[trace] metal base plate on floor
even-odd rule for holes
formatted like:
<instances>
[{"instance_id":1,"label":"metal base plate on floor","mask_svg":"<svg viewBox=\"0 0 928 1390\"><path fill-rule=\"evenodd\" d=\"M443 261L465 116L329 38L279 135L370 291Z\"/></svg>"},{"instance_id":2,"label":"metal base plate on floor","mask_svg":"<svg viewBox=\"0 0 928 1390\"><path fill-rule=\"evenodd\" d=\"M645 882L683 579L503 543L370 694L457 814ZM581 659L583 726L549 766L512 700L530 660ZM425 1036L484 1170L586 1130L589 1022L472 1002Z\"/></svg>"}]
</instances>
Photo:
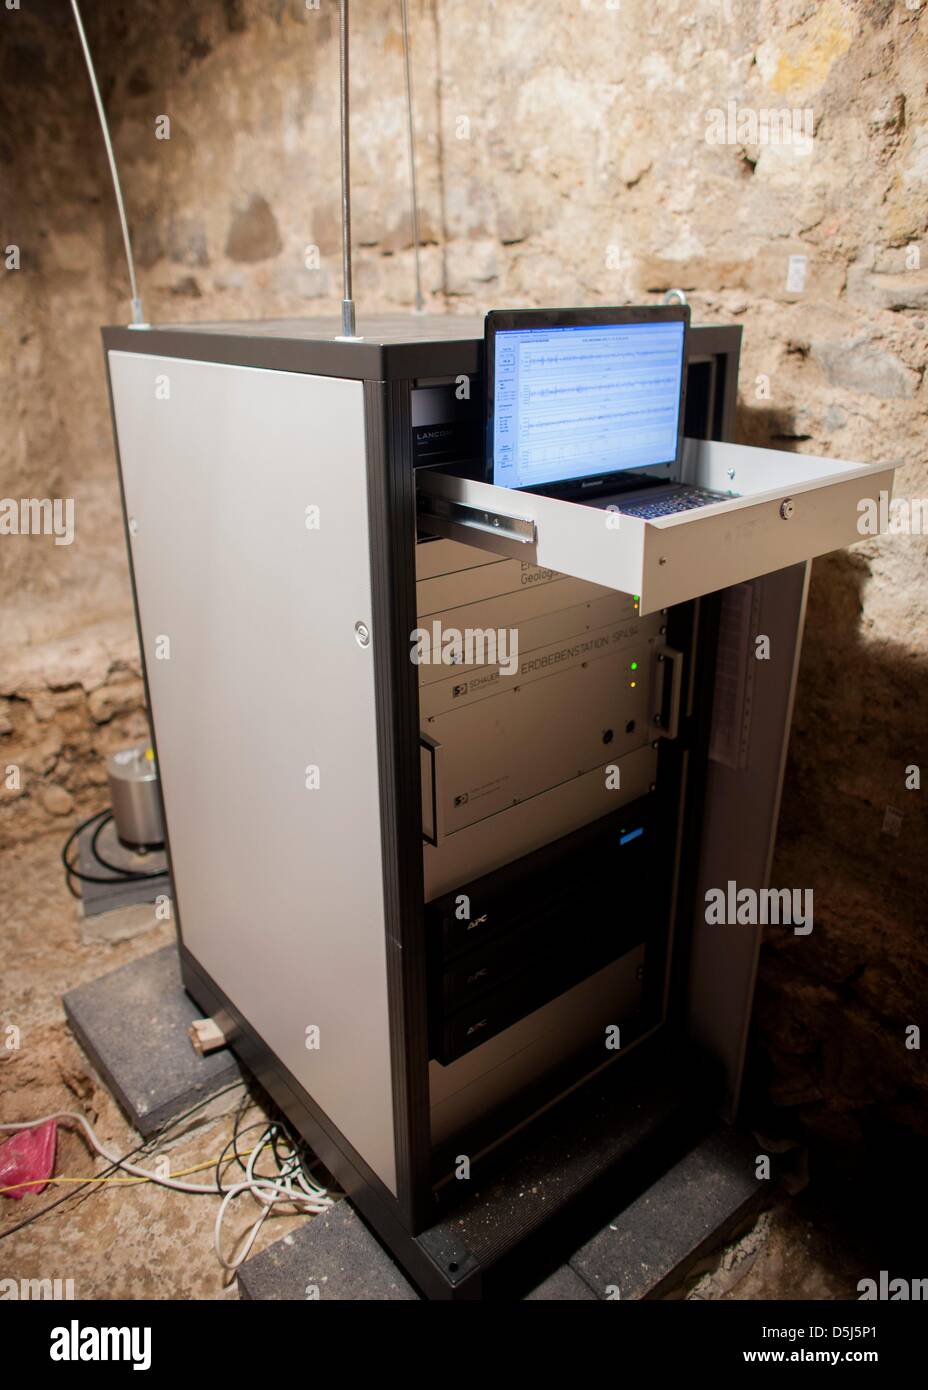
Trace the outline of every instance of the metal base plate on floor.
<instances>
[{"instance_id":1,"label":"metal base plate on floor","mask_svg":"<svg viewBox=\"0 0 928 1390\"><path fill-rule=\"evenodd\" d=\"M117 836L114 821L109 821L100 832L97 843L98 850L107 861L127 871L159 874L154 879L127 880L101 866L91 848L96 826L90 825L78 836L76 868L93 879L109 879L105 882L73 880L79 890L84 916L89 917L134 904L154 902L159 895L170 895L171 889L165 850L152 850L144 854L137 853L122 845Z\"/></svg>"}]
</instances>

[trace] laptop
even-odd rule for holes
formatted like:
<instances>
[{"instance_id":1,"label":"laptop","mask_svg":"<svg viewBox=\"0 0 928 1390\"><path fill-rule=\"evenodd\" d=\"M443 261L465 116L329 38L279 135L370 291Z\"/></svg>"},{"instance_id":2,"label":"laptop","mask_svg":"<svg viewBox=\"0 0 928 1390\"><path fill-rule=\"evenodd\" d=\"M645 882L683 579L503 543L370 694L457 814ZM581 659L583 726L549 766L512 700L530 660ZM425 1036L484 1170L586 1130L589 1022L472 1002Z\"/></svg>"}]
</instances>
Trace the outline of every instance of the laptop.
<instances>
[{"instance_id":1,"label":"laptop","mask_svg":"<svg viewBox=\"0 0 928 1390\"><path fill-rule=\"evenodd\" d=\"M647 307L492 311L485 318L486 480L496 485L606 508L648 519L728 500L734 493L717 493L683 484L680 480L684 412L686 347L689 307L675 305Z\"/></svg>"}]
</instances>

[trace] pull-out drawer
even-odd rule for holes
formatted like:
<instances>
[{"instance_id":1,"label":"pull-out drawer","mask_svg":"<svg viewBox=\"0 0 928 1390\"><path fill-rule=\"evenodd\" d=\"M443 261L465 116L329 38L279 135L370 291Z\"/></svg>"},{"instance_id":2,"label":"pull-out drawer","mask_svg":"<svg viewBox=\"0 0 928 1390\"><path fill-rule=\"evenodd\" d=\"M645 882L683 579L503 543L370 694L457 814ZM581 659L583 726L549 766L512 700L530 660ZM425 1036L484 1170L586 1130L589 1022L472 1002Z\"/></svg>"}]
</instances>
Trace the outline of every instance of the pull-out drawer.
<instances>
[{"instance_id":1,"label":"pull-out drawer","mask_svg":"<svg viewBox=\"0 0 928 1390\"><path fill-rule=\"evenodd\" d=\"M422 468L417 474L420 525L431 533L640 597L640 613L646 614L843 547L859 540L860 503L892 491L893 465L869 465L739 445L687 439L684 448L682 482L716 492L738 494L725 501L649 520L610 510L602 501L586 505L503 488Z\"/></svg>"}]
</instances>

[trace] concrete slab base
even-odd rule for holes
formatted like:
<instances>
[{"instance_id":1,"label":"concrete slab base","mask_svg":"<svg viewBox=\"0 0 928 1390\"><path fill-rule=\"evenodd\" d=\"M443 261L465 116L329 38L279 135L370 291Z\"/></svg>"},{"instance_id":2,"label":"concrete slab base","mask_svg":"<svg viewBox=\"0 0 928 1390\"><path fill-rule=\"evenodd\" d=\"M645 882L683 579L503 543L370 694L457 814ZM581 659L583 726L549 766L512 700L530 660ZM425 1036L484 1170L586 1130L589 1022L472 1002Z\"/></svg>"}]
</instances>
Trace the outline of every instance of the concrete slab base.
<instances>
[{"instance_id":1,"label":"concrete slab base","mask_svg":"<svg viewBox=\"0 0 928 1390\"><path fill-rule=\"evenodd\" d=\"M354 1300L377 1301L416 1300L418 1295L380 1244L368 1230L347 1200L341 1200L327 1213L311 1218L295 1233L276 1242L244 1265L237 1276L241 1298L252 1300Z\"/></svg>"},{"instance_id":2,"label":"concrete slab base","mask_svg":"<svg viewBox=\"0 0 928 1390\"><path fill-rule=\"evenodd\" d=\"M773 1181L755 1177L756 1144L743 1135L721 1127L697 1145L572 1256L567 1265L598 1298L637 1300L659 1297L679 1280L705 1253L720 1247L755 1208L758 1212Z\"/></svg>"},{"instance_id":3,"label":"concrete slab base","mask_svg":"<svg viewBox=\"0 0 928 1390\"><path fill-rule=\"evenodd\" d=\"M176 946L170 945L65 994L62 1001L71 1030L134 1127L146 1138L200 1102L241 1078L241 1070L231 1051L224 1050L199 1058L187 1037L189 1025L200 1013L182 987Z\"/></svg>"},{"instance_id":4,"label":"concrete slab base","mask_svg":"<svg viewBox=\"0 0 928 1390\"><path fill-rule=\"evenodd\" d=\"M578 1301L589 1300L596 1301L597 1296L566 1263L559 1268L526 1296L526 1301Z\"/></svg>"},{"instance_id":5,"label":"concrete slab base","mask_svg":"<svg viewBox=\"0 0 928 1390\"><path fill-rule=\"evenodd\" d=\"M680 1282L699 1259L720 1246L759 1211L772 1183L754 1177L757 1145L744 1136L721 1127L697 1145L525 1297L528 1301L635 1300L657 1298ZM419 1296L345 1200L327 1217L310 1219L296 1234L276 1243L243 1266L238 1275L241 1296L248 1299L297 1300L309 1297L354 1300L412 1298Z\"/></svg>"}]
</instances>

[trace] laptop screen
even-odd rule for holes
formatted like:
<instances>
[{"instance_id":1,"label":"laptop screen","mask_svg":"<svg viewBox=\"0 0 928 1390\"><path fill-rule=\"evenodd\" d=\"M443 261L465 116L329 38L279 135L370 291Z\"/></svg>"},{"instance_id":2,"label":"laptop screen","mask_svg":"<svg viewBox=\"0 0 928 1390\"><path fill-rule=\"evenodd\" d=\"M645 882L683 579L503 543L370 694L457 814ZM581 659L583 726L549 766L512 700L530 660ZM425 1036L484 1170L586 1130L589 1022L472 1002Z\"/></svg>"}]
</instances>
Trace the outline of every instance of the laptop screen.
<instances>
[{"instance_id":1,"label":"laptop screen","mask_svg":"<svg viewBox=\"0 0 928 1390\"><path fill-rule=\"evenodd\" d=\"M574 321L551 325L557 311L518 311L488 315L488 366L492 374L488 398L489 481L510 488L534 488L677 462L679 445L685 350L685 310L673 321L577 322L583 311L563 311ZM631 316L635 311L614 311L617 317ZM531 322L535 317L548 318L541 325Z\"/></svg>"}]
</instances>

